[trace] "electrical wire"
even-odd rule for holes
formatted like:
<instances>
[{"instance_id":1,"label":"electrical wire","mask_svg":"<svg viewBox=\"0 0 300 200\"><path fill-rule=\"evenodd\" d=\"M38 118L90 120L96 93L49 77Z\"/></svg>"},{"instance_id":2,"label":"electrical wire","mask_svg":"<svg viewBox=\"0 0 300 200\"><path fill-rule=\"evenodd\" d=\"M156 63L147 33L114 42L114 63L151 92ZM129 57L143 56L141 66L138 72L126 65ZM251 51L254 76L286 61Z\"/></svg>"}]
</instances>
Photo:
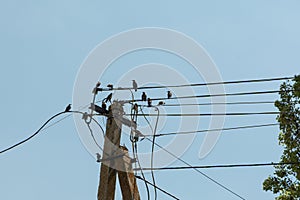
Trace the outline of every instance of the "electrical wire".
<instances>
[{"instance_id":1,"label":"electrical wire","mask_svg":"<svg viewBox=\"0 0 300 200\"><path fill-rule=\"evenodd\" d=\"M246 112L228 113L181 113L183 114L177 113L172 113L160 114L160 116L165 116L174 117L178 116L185 117L192 117L197 116L201 117L210 116L238 116L255 115L271 115L280 114L280 112L271 111L269 112ZM145 114L145 116L157 116L157 114ZM143 116L143 114L137 114L137 116ZM129 114L125 114L125 116L129 116Z\"/></svg>"},{"instance_id":2,"label":"electrical wire","mask_svg":"<svg viewBox=\"0 0 300 200\"><path fill-rule=\"evenodd\" d=\"M175 99L183 99L200 98L207 98L224 96L228 97L229 96L238 96L255 95L273 94L279 93L281 91L279 90L269 90L265 91L257 91L245 92L229 93L211 94L197 95L183 96L167 98L151 98L152 101L166 100ZM139 99L135 99L137 100L124 100L124 103L140 102L143 100ZM291 91L296 91L294 90L288 90Z\"/></svg>"},{"instance_id":3,"label":"electrical wire","mask_svg":"<svg viewBox=\"0 0 300 200\"><path fill-rule=\"evenodd\" d=\"M163 106L168 107L185 106L203 106L220 105L249 105L266 104L273 104L276 102L274 101L240 101L238 102L218 102L200 103L194 103L188 104L183 103L181 104L164 104L160 106ZM140 105L138 106L146 107L146 105Z\"/></svg>"},{"instance_id":4,"label":"electrical wire","mask_svg":"<svg viewBox=\"0 0 300 200\"><path fill-rule=\"evenodd\" d=\"M246 199L241 196L230 189L224 185L220 183L214 179L210 177L196 168L193 168L193 166L187 162L182 159L178 157L174 154L166 149L160 145L156 143L154 144L166 152L173 157L177 159L186 165L190 167L198 173L202 175L203 176L216 184L232 194L241 199L246 200ZM148 138L144 138L147 140L151 142L153 141Z\"/></svg>"},{"instance_id":5,"label":"electrical wire","mask_svg":"<svg viewBox=\"0 0 300 200\"><path fill-rule=\"evenodd\" d=\"M135 176L136 178L141 180L145 181L152 186L157 189L171 197L177 200L181 200L180 199L166 191L153 184L139 176Z\"/></svg>"},{"instance_id":6,"label":"electrical wire","mask_svg":"<svg viewBox=\"0 0 300 200\"><path fill-rule=\"evenodd\" d=\"M59 116L63 114L69 113L71 111L62 111L64 112L60 112L54 115L47 120L37 131L27 138L7 148L1 151L0 150L0 154L1 154L18 146L28 141L38 134L50 121Z\"/></svg>"},{"instance_id":7,"label":"electrical wire","mask_svg":"<svg viewBox=\"0 0 300 200\"><path fill-rule=\"evenodd\" d=\"M41 132L44 131L52 126L53 126L58 123L64 120L73 114L70 114L59 120L53 123L46 127L47 124L54 119L59 116L63 114L70 113L84 114L83 112L77 111L62 111L64 112L60 112L54 115L47 120L37 131L25 139L5 149L1 151L0 150L0 154L1 154L18 146L28 141L37 135ZM92 120L96 122L100 126L102 130L103 131L104 131L100 124L99 124L97 122L94 118L91 117Z\"/></svg>"},{"instance_id":8,"label":"electrical wire","mask_svg":"<svg viewBox=\"0 0 300 200\"><path fill-rule=\"evenodd\" d=\"M232 127L216 129L208 129L202 130L190 131L172 132L156 134L155 136L157 137L166 136L174 135L178 135L182 134L183 135L187 134L200 133L208 132L219 131L224 131L235 130L246 129L257 128L264 127L277 126L280 124L278 123L269 123L271 124L266 124L252 125L242 126ZM143 135L146 137L150 137L154 135L152 135Z\"/></svg>"},{"instance_id":9,"label":"electrical wire","mask_svg":"<svg viewBox=\"0 0 300 200\"><path fill-rule=\"evenodd\" d=\"M154 162L154 158L155 138L158 122L159 121L160 111L158 107L154 106L154 107L157 112L157 116L155 125L153 133L152 143L151 150L151 160L150 165L152 169ZM154 185L154 186L156 185L155 180L155 176L153 171L151 171L152 180ZM157 192L156 187L154 187L155 196L155 200L157 199Z\"/></svg>"},{"instance_id":10,"label":"electrical wire","mask_svg":"<svg viewBox=\"0 0 300 200\"><path fill-rule=\"evenodd\" d=\"M103 151L102 147L99 145L94 136L93 131L90 126L90 123L86 123L87 126L90 132L91 136L92 137L94 142L98 148L102 151Z\"/></svg>"},{"instance_id":11,"label":"electrical wire","mask_svg":"<svg viewBox=\"0 0 300 200\"><path fill-rule=\"evenodd\" d=\"M151 89L170 88L187 87L206 86L212 85L216 85L223 84L221 85L230 84L251 83L266 82L274 81L287 80L289 80L295 78L293 77L279 77L275 78L271 78L255 79L243 80L225 81L218 82L202 83L189 84L177 85L159 86L150 86L138 87L139 90L143 89L144 90ZM102 91L121 90L135 89L132 87L127 87L125 88L119 87L117 88L112 88L114 89L106 88L102 88Z\"/></svg>"},{"instance_id":12,"label":"electrical wire","mask_svg":"<svg viewBox=\"0 0 300 200\"><path fill-rule=\"evenodd\" d=\"M150 200L150 193L147 181L143 171L143 167L142 169L141 164L139 160L138 154L138 150L137 143L135 143L136 145L135 150L136 150L135 154L136 152L136 156L135 156L137 160L138 165L140 169L139 171L140 171L145 184L147 195L147 199Z\"/></svg>"},{"instance_id":13,"label":"electrical wire","mask_svg":"<svg viewBox=\"0 0 300 200\"><path fill-rule=\"evenodd\" d=\"M216 165L212 165L194 166L183 166L171 167L153 168L143 168L142 170L147 171L152 170L158 171L165 170L175 170L194 169L203 169L222 168L236 168L253 167L257 167L270 166L274 166L293 165L300 165L300 162L272 162L268 163L261 163L243 164L230 164ZM132 169L135 170L140 170L142 169L138 168L136 169Z\"/></svg>"},{"instance_id":14,"label":"electrical wire","mask_svg":"<svg viewBox=\"0 0 300 200\"><path fill-rule=\"evenodd\" d=\"M245 200L245 198L244 198L230 189L224 185L215 180L199 170L195 168L194 169L195 171L211 181L224 189L234 195L241 199ZM184 160L176 156L176 155L164 148L160 145L156 143L153 143L157 146L170 155L183 163L188 166L192 167L193 166ZM145 114L144 117L149 125L151 129L152 129L151 125L149 121L146 116ZM150 142L152 143L153 141L150 139L146 137L145 139ZM145 113L143 112L142 112L143 114Z\"/></svg>"}]
</instances>

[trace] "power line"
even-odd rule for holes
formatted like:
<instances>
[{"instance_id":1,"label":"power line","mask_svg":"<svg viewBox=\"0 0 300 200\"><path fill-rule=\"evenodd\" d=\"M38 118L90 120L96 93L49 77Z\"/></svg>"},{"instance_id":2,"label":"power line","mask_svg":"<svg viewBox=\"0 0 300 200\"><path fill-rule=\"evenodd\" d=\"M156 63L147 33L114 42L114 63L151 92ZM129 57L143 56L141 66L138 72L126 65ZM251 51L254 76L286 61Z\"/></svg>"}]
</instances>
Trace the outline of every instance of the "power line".
<instances>
[{"instance_id":1,"label":"power line","mask_svg":"<svg viewBox=\"0 0 300 200\"><path fill-rule=\"evenodd\" d=\"M247 129L256 128L265 127L276 126L280 124L278 123L269 123L271 124L266 124L252 125L242 126L232 127L216 129L207 129L203 130L189 131L176 132L162 133L154 135L157 136L155 137L165 136L174 135L178 135L183 134L181 135L196 133L212 132L215 131L225 131L234 130ZM153 136L153 135L145 135L146 137Z\"/></svg>"},{"instance_id":2,"label":"power line","mask_svg":"<svg viewBox=\"0 0 300 200\"><path fill-rule=\"evenodd\" d=\"M233 84L248 83L252 83L276 81L293 79L295 77L280 77L276 78L271 78L257 79L241 80L227 81L217 82L203 83L187 84L177 85L159 86L149 86L139 87L136 89L143 90L152 89L169 88L188 87L204 86L215 85L224 84L222 85L229 84ZM101 91L120 90L125 90L134 89L133 87L129 87L121 88L123 87L119 87L117 88L112 88L114 89L108 88L101 88Z\"/></svg>"},{"instance_id":3,"label":"power line","mask_svg":"<svg viewBox=\"0 0 300 200\"><path fill-rule=\"evenodd\" d=\"M207 98L214 97L227 96L237 96L254 95L272 94L278 93L281 91L279 90L268 90L266 91L260 91L244 92L230 93L212 94L198 95L182 96L178 97L164 98L151 98L151 100L156 101L162 100L179 99L183 99L200 98ZM137 99L133 100L124 100L125 103L140 102L143 100L141 99ZM294 90L289 90L292 91L296 91Z\"/></svg>"},{"instance_id":4,"label":"power line","mask_svg":"<svg viewBox=\"0 0 300 200\"><path fill-rule=\"evenodd\" d=\"M135 175L136 178L146 182L147 183L157 189L171 197L177 200L178 200L180 199L170 193L166 191L151 183L143 178L139 176Z\"/></svg>"},{"instance_id":5,"label":"power line","mask_svg":"<svg viewBox=\"0 0 300 200\"><path fill-rule=\"evenodd\" d=\"M169 107L184 106L203 106L220 105L249 105L266 104L273 104L276 102L274 101L240 101L238 102L218 102L200 103L196 103L184 104L186 103L178 104L164 104L160 106L163 106ZM141 105L139 106L147 107L147 105Z\"/></svg>"},{"instance_id":6,"label":"power line","mask_svg":"<svg viewBox=\"0 0 300 200\"><path fill-rule=\"evenodd\" d=\"M36 132L27 138L7 148L1 151L0 150L0 154L1 154L18 146L28 141L38 134L50 121L59 116L66 113L68 113L71 111L62 111L64 112L60 112L54 115L47 120Z\"/></svg>"},{"instance_id":7,"label":"power line","mask_svg":"<svg viewBox=\"0 0 300 200\"><path fill-rule=\"evenodd\" d=\"M64 111L56 114L49 118L38 130L27 138L5 149L1 151L0 150L0 154L1 154L18 146L28 141L37 135L41 132L44 131L52 126L53 126L58 123L62 121L72 115L73 114L70 114L55 122L46 127L45 126L51 121L55 118L63 114L70 113L84 114L83 112L77 111ZM91 119L99 125L103 132L103 129L99 123L93 118L91 116Z\"/></svg>"},{"instance_id":8,"label":"power line","mask_svg":"<svg viewBox=\"0 0 300 200\"><path fill-rule=\"evenodd\" d=\"M155 138L157 127L160 115L160 111L158 107L154 106L154 108L155 108L157 112L157 116L155 125L153 133L152 143L151 150L151 160L150 165L152 169L154 162L154 158ZM151 174L154 186L155 184L156 186L155 180L155 176L153 170L151 170ZM157 194L156 187L154 191L155 193L155 200L157 199Z\"/></svg>"},{"instance_id":9,"label":"power line","mask_svg":"<svg viewBox=\"0 0 300 200\"><path fill-rule=\"evenodd\" d=\"M216 184L229 192L238 197L241 199L245 200L244 198L233 191L224 185L215 180L199 170L195 168L194 170L198 173L202 175L203 176ZM163 147L155 142L156 141L151 141L150 139L146 137L146 141L147 140L154 144L173 157L180 161L188 166L193 166L184 160L178 157L174 154ZM153 129L149 121L145 115L144 115L143 116L149 125L151 129L152 131ZM141 112L144 113L141 107L140 108Z\"/></svg>"},{"instance_id":10,"label":"power line","mask_svg":"<svg viewBox=\"0 0 300 200\"><path fill-rule=\"evenodd\" d=\"M198 173L205 177L211 181L218 185L232 194L236 196L241 199L245 200L245 198L244 198L227 187L215 180L199 170L200 169L194 168L193 167L193 166L187 162L182 159L178 157L174 154L166 149L160 145L156 143L154 144L166 152L173 157L177 159L186 165L190 167ZM152 142L149 138L148 138L145 139L149 141Z\"/></svg>"},{"instance_id":11,"label":"power line","mask_svg":"<svg viewBox=\"0 0 300 200\"><path fill-rule=\"evenodd\" d=\"M192 117L197 116L201 117L210 116L238 116L255 115L271 115L280 114L280 112L277 112L274 111L270 112L246 112L228 113L172 113L160 114L160 116L164 116L175 117L179 116L184 117ZM144 116L142 115L149 116L159 116L156 114L137 114L137 116ZM125 116L129 116L131 114L125 114Z\"/></svg>"},{"instance_id":12,"label":"power line","mask_svg":"<svg viewBox=\"0 0 300 200\"><path fill-rule=\"evenodd\" d=\"M221 168L235 168L252 167L256 167L269 166L273 166L292 165L300 165L300 163L298 162L277 162L273 162L269 163L262 163L244 164L234 164L216 165L212 165L194 166L186 166L170 167L152 168L143 168L141 169L145 171L150 170L160 171L163 170L175 170L194 169L202 169ZM135 170L142 170L138 168L136 169L132 169Z\"/></svg>"}]
</instances>

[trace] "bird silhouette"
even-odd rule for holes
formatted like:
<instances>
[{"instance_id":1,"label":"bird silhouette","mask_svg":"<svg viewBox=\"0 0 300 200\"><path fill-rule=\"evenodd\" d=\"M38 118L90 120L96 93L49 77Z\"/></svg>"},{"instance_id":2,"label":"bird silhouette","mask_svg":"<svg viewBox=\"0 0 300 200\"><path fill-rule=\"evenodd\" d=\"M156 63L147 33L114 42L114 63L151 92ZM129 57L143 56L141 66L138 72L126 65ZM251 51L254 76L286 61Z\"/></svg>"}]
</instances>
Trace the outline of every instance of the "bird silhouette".
<instances>
[{"instance_id":1,"label":"bird silhouette","mask_svg":"<svg viewBox=\"0 0 300 200\"><path fill-rule=\"evenodd\" d=\"M102 100L106 103L109 101L111 104L112 95L114 94L110 93L105 99Z\"/></svg>"},{"instance_id":2,"label":"bird silhouette","mask_svg":"<svg viewBox=\"0 0 300 200\"><path fill-rule=\"evenodd\" d=\"M111 90L113 90L113 85L112 84L108 84L107 87Z\"/></svg>"},{"instance_id":3,"label":"bird silhouette","mask_svg":"<svg viewBox=\"0 0 300 200\"><path fill-rule=\"evenodd\" d=\"M98 153L96 153L97 162L100 162L101 160L101 155Z\"/></svg>"},{"instance_id":4,"label":"bird silhouette","mask_svg":"<svg viewBox=\"0 0 300 200\"><path fill-rule=\"evenodd\" d=\"M67 104L69 105L66 107L64 112L70 112L71 108L71 104Z\"/></svg>"},{"instance_id":5,"label":"bird silhouette","mask_svg":"<svg viewBox=\"0 0 300 200\"><path fill-rule=\"evenodd\" d=\"M135 80L131 80L134 82L132 84L133 88L135 91L136 93L138 85L137 84Z\"/></svg>"},{"instance_id":6,"label":"bird silhouette","mask_svg":"<svg viewBox=\"0 0 300 200\"><path fill-rule=\"evenodd\" d=\"M134 138L136 142L137 141L138 141L140 137L144 137L139 141L141 141L145 139L145 135L144 135L138 130L134 130L135 134Z\"/></svg>"},{"instance_id":7,"label":"bird silhouette","mask_svg":"<svg viewBox=\"0 0 300 200\"><path fill-rule=\"evenodd\" d=\"M105 102L102 102L102 107L101 105L102 109L104 109L106 112L107 107Z\"/></svg>"},{"instance_id":8,"label":"bird silhouette","mask_svg":"<svg viewBox=\"0 0 300 200\"><path fill-rule=\"evenodd\" d=\"M173 96L172 95L171 91L168 91L167 94L168 99L169 99Z\"/></svg>"},{"instance_id":9,"label":"bird silhouette","mask_svg":"<svg viewBox=\"0 0 300 200\"><path fill-rule=\"evenodd\" d=\"M158 104L158 106L164 105L166 103L163 101L159 101Z\"/></svg>"},{"instance_id":10,"label":"bird silhouette","mask_svg":"<svg viewBox=\"0 0 300 200\"><path fill-rule=\"evenodd\" d=\"M145 92L143 92L142 95L141 99L142 97L142 101L147 101L147 96Z\"/></svg>"},{"instance_id":11,"label":"bird silhouette","mask_svg":"<svg viewBox=\"0 0 300 200\"><path fill-rule=\"evenodd\" d=\"M98 88L101 84L99 81L96 83L96 88Z\"/></svg>"},{"instance_id":12,"label":"bird silhouette","mask_svg":"<svg viewBox=\"0 0 300 200\"><path fill-rule=\"evenodd\" d=\"M148 107L151 107L152 105L152 101L149 97L147 100L148 104Z\"/></svg>"}]
</instances>

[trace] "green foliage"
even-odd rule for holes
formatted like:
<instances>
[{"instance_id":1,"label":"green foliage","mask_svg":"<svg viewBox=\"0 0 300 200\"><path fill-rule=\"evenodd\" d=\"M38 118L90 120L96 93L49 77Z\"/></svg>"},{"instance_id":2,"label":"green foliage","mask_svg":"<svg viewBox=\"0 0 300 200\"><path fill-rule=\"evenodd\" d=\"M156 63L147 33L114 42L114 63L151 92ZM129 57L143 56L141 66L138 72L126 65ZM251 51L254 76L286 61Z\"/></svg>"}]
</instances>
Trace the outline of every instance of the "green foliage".
<instances>
[{"instance_id":1,"label":"green foliage","mask_svg":"<svg viewBox=\"0 0 300 200\"><path fill-rule=\"evenodd\" d=\"M281 113L277 116L277 120L280 124L280 129L281 131L278 138L279 140L279 144L284 147L283 153L281 157L281 162L300 162L300 109L299 105L300 101L300 75L294 77L293 81L288 81L282 84L280 88L280 100L275 101L275 105ZM275 171L273 175L268 177L263 183L263 189L266 191L270 191L279 196L275 200L295 200L300 199L300 165L283 165L281 166L275 166Z\"/></svg>"}]
</instances>

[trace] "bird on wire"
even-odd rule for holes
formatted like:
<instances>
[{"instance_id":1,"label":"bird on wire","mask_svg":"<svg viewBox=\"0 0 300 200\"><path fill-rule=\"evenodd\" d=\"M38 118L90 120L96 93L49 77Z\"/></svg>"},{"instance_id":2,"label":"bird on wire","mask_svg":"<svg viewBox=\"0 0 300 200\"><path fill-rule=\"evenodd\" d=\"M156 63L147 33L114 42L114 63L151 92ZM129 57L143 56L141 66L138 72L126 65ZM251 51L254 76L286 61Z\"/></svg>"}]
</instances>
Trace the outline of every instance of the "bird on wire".
<instances>
[{"instance_id":1,"label":"bird on wire","mask_svg":"<svg viewBox=\"0 0 300 200\"><path fill-rule=\"evenodd\" d=\"M165 105L165 102L163 101L159 101L158 104L158 106Z\"/></svg>"},{"instance_id":2,"label":"bird on wire","mask_svg":"<svg viewBox=\"0 0 300 200\"><path fill-rule=\"evenodd\" d=\"M111 90L113 90L113 85L112 84L108 84L107 87Z\"/></svg>"},{"instance_id":3,"label":"bird on wire","mask_svg":"<svg viewBox=\"0 0 300 200\"><path fill-rule=\"evenodd\" d=\"M169 100L172 96L172 95L171 91L168 91L167 93L167 97Z\"/></svg>"},{"instance_id":4,"label":"bird on wire","mask_svg":"<svg viewBox=\"0 0 300 200\"><path fill-rule=\"evenodd\" d=\"M142 99L142 101L147 101L147 96L145 92L143 92L141 97Z\"/></svg>"},{"instance_id":5,"label":"bird on wire","mask_svg":"<svg viewBox=\"0 0 300 200\"><path fill-rule=\"evenodd\" d=\"M151 107L152 106L152 102L151 98L149 98L147 99L148 105L148 107Z\"/></svg>"},{"instance_id":6,"label":"bird on wire","mask_svg":"<svg viewBox=\"0 0 300 200\"><path fill-rule=\"evenodd\" d=\"M96 153L97 162L100 162L101 160L101 155L98 153Z\"/></svg>"},{"instance_id":7,"label":"bird on wire","mask_svg":"<svg viewBox=\"0 0 300 200\"><path fill-rule=\"evenodd\" d=\"M114 94L110 93L107 97L103 99L103 102L107 103L109 101L111 104L112 95Z\"/></svg>"},{"instance_id":8,"label":"bird on wire","mask_svg":"<svg viewBox=\"0 0 300 200\"><path fill-rule=\"evenodd\" d=\"M95 88L93 89L92 93L97 94L99 90L100 91L103 90L98 87L102 84L98 81L96 84Z\"/></svg>"},{"instance_id":9,"label":"bird on wire","mask_svg":"<svg viewBox=\"0 0 300 200\"><path fill-rule=\"evenodd\" d=\"M71 110L71 104L67 104L69 105L66 107L64 112L70 112Z\"/></svg>"},{"instance_id":10,"label":"bird on wire","mask_svg":"<svg viewBox=\"0 0 300 200\"><path fill-rule=\"evenodd\" d=\"M138 85L137 84L135 80L132 80L133 84L132 82L133 89L135 90L136 93Z\"/></svg>"}]
</instances>

